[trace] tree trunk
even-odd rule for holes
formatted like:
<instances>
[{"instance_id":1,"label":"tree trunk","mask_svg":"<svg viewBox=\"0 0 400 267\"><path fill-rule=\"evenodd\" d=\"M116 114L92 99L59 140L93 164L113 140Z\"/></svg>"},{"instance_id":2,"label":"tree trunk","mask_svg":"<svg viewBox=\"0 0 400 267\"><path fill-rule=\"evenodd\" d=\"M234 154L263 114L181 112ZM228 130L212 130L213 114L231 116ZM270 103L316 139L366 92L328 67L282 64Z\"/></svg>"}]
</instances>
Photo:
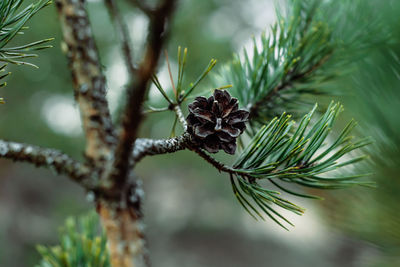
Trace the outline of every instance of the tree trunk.
<instances>
[{"instance_id":1,"label":"tree trunk","mask_svg":"<svg viewBox=\"0 0 400 267\"><path fill-rule=\"evenodd\" d=\"M143 224L140 217L127 208L114 208L112 204L102 202L98 204L98 212L107 235L111 266L114 267L139 267L146 266L145 249L145 241L143 232Z\"/></svg>"}]
</instances>

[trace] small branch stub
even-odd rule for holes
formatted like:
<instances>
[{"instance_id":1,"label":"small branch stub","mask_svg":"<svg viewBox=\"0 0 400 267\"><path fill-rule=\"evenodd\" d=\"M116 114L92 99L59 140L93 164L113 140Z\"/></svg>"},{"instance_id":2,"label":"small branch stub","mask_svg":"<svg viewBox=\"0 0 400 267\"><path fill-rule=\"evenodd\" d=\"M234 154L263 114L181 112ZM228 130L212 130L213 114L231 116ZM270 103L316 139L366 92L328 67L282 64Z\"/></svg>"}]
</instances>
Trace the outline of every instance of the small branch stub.
<instances>
[{"instance_id":1,"label":"small branch stub","mask_svg":"<svg viewBox=\"0 0 400 267\"><path fill-rule=\"evenodd\" d=\"M239 109L238 100L230 96L230 94L225 90L220 90L216 89L213 95L208 98L202 97L196 97L193 103L189 104L189 114L187 118L188 124L188 132L193 136L193 141L206 150L211 153L216 153L221 149L230 154L234 154L236 150L236 138L243 133L246 127L245 122L248 120L249 112L243 109Z\"/></svg>"}]
</instances>

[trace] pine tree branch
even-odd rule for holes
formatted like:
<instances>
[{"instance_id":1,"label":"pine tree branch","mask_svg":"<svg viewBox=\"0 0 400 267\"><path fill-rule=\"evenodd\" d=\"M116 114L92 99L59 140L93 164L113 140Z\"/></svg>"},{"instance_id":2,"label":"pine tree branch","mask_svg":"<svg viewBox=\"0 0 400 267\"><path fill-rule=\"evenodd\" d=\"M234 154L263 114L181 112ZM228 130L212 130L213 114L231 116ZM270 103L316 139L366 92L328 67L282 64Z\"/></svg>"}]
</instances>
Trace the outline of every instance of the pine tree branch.
<instances>
[{"instance_id":1,"label":"pine tree branch","mask_svg":"<svg viewBox=\"0 0 400 267\"><path fill-rule=\"evenodd\" d=\"M83 185L86 188L93 188L96 178L89 167L76 161L65 154L58 150L40 147L27 144L6 141L0 140L0 158L10 159L15 161L31 163L38 167L46 167L54 170L58 174L66 175L76 182Z\"/></svg>"},{"instance_id":2,"label":"pine tree branch","mask_svg":"<svg viewBox=\"0 0 400 267\"><path fill-rule=\"evenodd\" d=\"M190 133L185 132L184 134L173 138L165 139L157 139L140 138L136 140L132 156L134 163L138 162L146 156L158 155L172 153L182 150L188 149L194 152L204 159L210 164L215 167L219 171L237 175L241 175L247 177L246 173L241 172L230 167L218 161L208 154L203 150L193 143Z\"/></svg>"},{"instance_id":3,"label":"pine tree branch","mask_svg":"<svg viewBox=\"0 0 400 267\"><path fill-rule=\"evenodd\" d=\"M150 19L149 33L148 42L144 58L138 70L136 79L132 85L128 88L128 98L122 123L122 128L120 133L115 155L115 160L112 172L113 180L118 184L122 184L126 181L129 168L130 157L140 124L143 117L141 110L147 88L157 66L162 47L166 36L166 24L172 13L175 4L175 0L165 0L161 6L156 10L154 15Z\"/></svg>"},{"instance_id":4,"label":"pine tree branch","mask_svg":"<svg viewBox=\"0 0 400 267\"><path fill-rule=\"evenodd\" d=\"M119 37L121 41L122 49L124 56L125 63L127 67L128 71L132 78L134 77L136 69L135 65L133 62L133 54L131 42L129 35L128 27L124 21L122 15L119 10L117 4L115 0L105 0L105 3L109 11L111 17L118 31Z\"/></svg>"},{"instance_id":5,"label":"pine tree branch","mask_svg":"<svg viewBox=\"0 0 400 267\"><path fill-rule=\"evenodd\" d=\"M233 190L240 204L254 217L263 218L262 212L286 229L282 222L291 223L278 212L274 210L272 206L277 205L298 214L302 214L302 209L279 196L279 192L264 188L257 182L261 180L268 180L280 190L293 195L309 198L319 198L316 196L299 193L286 187L288 183L296 184L307 187L322 189L338 189L356 185L372 187L374 183L359 179L369 174L343 174L340 169L367 159L366 155L350 156L354 151L371 143L371 138L364 138L357 140L349 134L356 125L352 119L335 139L328 143L328 138L337 117L344 108L339 104L332 102L325 113L315 122L311 119L317 108L317 105L297 123L291 120L291 116L284 113L279 117L274 118L269 124L264 126L258 131L233 164L233 168L238 171L238 175L231 177ZM253 204L250 200L254 200Z\"/></svg>"},{"instance_id":6,"label":"pine tree branch","mask_svg":"<svg viewBox=\"0 0 400 267\"><path fill-rule=\"evenodd\" d=\"M228 174L231 170L230 167L229 167L218 161L214 158L207 154L205 151L200 148L196 147L192 146L194 147L189 148L201 157L210 164L212 165L220 171L228 172Z\"/></svg>"},{"instance_id":7,"label":"pine tree branch","mask_svg":"<svg viewBox=\"0 0 400 267\"><path fill-rule=\"evenodd\" d=\"M193 151L213 166L219 171L237 175L241 175L247 178L247 174L226 165L218 161L196 145L192 140L191 136L187 131L185 133L179 136L173 138L165 139L157 139L140 138L136 140L132 156L134 163L138 162L146 156L158 155L172 153L182 150L188 149Z\"/></svg>"},{"instance_id":8,"label":"pine tree branch","mask_svg":"<svg viewBox=\"0 0 400 267\"><path fill-rule=\"evenodd\" d=\"M56 0L56 3L62 28L64 40L67 48L67 55L75 89L75 97L80 109L82 120L87 142L86 151L86 155L90 158L95 160L104 158L109 152L110 147L115 141L114 132L110 114L106 97L106 83L105 78L102 72L101 65L85 6L85 1Z\"/></svg>"},{"instance_id":9,"label":"pine tree branch","mask_svg":"<svg viewBox=\"0 0 400 267\"><path fill-rule=\"evenodd\" d=\"M225 163L220 162L208 154L202 149L198 147L194 146L189 146L189 149L197 154L214 167L220 172L223 172L234 175L240 175L244 177L248 177L252 180L254 179L245 173L243 172L242 172L224 164Z\"/></svg>"},{"instance_id":10,"label":"pine tree branch","mask_svg":"<svg viewBox=\"0 0 400 267\"><path fill-rule=\"evenodd\" d=\"M184 133L183 135L168 139L161 139L159 140L143 138L136 139L134 149L132 154L133 160L136 163L140 161L145 156L162 154L171 153L188 148L191 144L191 137L189 133Z\"/></svg>"}]
</instances>

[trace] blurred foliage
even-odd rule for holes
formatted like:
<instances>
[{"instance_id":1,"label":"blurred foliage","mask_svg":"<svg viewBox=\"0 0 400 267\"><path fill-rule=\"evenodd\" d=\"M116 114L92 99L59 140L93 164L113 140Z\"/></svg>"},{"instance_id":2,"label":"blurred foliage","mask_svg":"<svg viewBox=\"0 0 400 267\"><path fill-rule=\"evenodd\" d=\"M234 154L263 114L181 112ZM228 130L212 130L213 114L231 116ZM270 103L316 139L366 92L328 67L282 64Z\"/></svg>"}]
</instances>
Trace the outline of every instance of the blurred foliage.
<instances>
[{"instance_id":1,"label":"blurred foliage","mask_svg":"<svg viewBox=\"0 0 400 267\"><path fill-rule=\"evenodd\" d=\"M400 21L395 18L400 11L400 2L395 0L381 1L377 0L361 1L358 9L347 10L351 23L346 23L347 33L344 37L348 42L352 40L351 33L363 28L363 35L364 45L369 47L367 51L358 51L358 60L353 63L353 70L350 75L341 80L336 81L333 85L348 93L344 99L347 110L347 115L356 117L360 122L360 133L371 136L376 142L366 152L371 155L371 161L359 167L364 169L369 168L374 172L373 178L377 184L377 189L367 193L355 189L353 194L346 195L342 192L328 198L335 200L329 205L329 201L324 202L325 211L328 215L327 222L336 226L353 235L377 245L381 254L377 259L371 259L370 266L400 266L400 216L398 212L398 203L400 203L400 138L400 122L398 118L400 102ZM380 31L371 30L371 26Z\"/></svg>"},{"instance_id":2,"label":"blurred foliage","mask_svg":"<svg viewBox=\"0 0 400 267\"><path fill-rule=\"evenodd\" d=\"M96 213L93 211L85 216L76 219L71 217L66 220L65 225L61 230L60 245L50 247L40 246L36 247L43 258L37 267L106 267L110 266L108 251L106 245L107 241L106 236L100 225L99 219Z\"/></svg>"}]
</instances>

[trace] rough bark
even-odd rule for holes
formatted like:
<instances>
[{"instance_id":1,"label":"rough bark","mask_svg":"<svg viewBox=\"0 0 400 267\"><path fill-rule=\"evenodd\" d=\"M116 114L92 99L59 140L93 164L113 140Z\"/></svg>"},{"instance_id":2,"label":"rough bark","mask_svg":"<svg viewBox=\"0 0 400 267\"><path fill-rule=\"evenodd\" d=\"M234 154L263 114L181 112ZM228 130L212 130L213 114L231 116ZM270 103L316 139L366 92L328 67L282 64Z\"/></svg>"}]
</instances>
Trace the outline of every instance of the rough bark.
<instances>
[{"instance_id":1,"label":"rough bark","mask_svg":"<svg viewBox=\"0 0 400 267\"><path fill-rule=\"evenodd\" d=\"M182 111L180 106L179 105L175 105L173 108L175 112L178 119L182 125L183 128L185 132L187 131L188 127L188 125L185 117Z\"/></svg>"},{"instance_id":2,"label":"rough bark","mask_svg":"<svg viewBox=\"0 0 400 267\"><path fill-rule=\"evenodd\" d=\"M106 99L106 85L105 78L102 72L100 61L85 7L85 1L81 0L56 0L56 4L59 14L69 65L72 75L76 101L78 102L81 113L82 121L87 143L86 150L86 156L96 162L103 160L110 154L110 148L115 141L112 123Z\"/></svg>"},{"instance_id":3,"label":"rough bark","mask_svg":"<svg viewBox=\"0 0 400 267\"><path fill-rule=\"evenodd\" d=\"M89 189L96 181L96 175L91 173L91 169L87 166L80 163L74 160L67 155L55 149L44 148L27 144L6 141L0 140L0 157L10 159L14 161L26 162L31 163L38 167L47 167L52 169L59 174L67 175L74 181L82 184Z\"/></svg>"},{"instance_id":4,"label":"rough bark","mask_svg":"<svg viewBox=\"0 0 400 267\"><path fill-rule=\"evenodd\" d=\"M145 256L146 252L143 230L143 224L141 221L140 217L134 214L127 208L116 208L106 202L104 202L99 204L98 210L103 226L107 233L108 245L109 249L111 266L116 267L138 267L147 265Z\"/></svg>"},{"instance_id":5,"label":"rough bark","mask_svg":"<svg viewBox=\"0 0 400 267\"><path fill-rule=\"evenodd\" d=\"M140 138L136 140L135 144L135 148L132 154L134 163L136 163L146 156L162 154L171 153L188 148L191 143L191 139L190 134L184 133L183 135L168 139L162 139L158 140L145 138Z\"/></svg>"},{"instance_id":6,"label":"rough bark","mask_svg":"<svg viewBox=\"0 0 400 267\"><path fill-rule=\"evenodd\" d=\"M119 134L118 143L116 148L114 165L111 170L113 179L117 184L123 184L126 180L129 174L130 164L130 158L133 148L143 116L142 113L142 105L150 80L156 69L163 44L167 35L166 30L166 25L175 5L175 0L164 0L160 6L152 13L150 19L149 32L145 54L134 81L127 91L127 102L122 121L122 128Z\"/></svg>"}]
</instances>

